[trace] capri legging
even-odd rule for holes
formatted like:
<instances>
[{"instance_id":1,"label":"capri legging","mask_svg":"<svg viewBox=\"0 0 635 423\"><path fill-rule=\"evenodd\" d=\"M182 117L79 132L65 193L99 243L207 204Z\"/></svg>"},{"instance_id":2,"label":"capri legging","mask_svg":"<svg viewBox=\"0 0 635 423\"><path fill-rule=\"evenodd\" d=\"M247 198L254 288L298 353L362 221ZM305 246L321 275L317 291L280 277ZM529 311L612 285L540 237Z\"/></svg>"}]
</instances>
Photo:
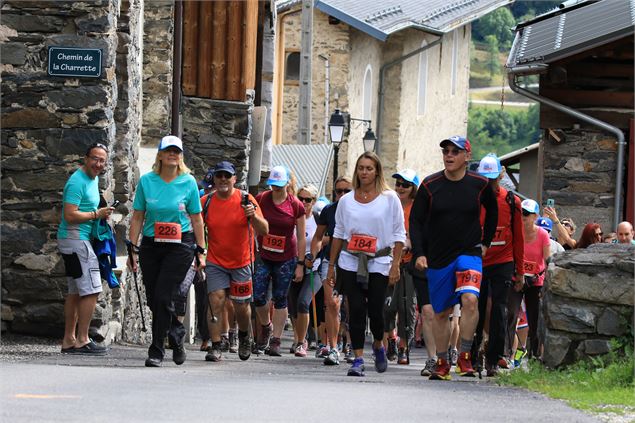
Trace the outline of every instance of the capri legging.
<instances>
[{"instance_id":1,"label":"capri legging","mask_svg":"<svg viewBox=\"0 0 635 423\"><path fill-rule=\"evenodd\" d=\"M275 309L283 309L287 307L287 297L290 284L294 276L297 260L296 256L288 261L278 262L262 259L262 263L258 267L255 272L254 283L254 306L259 307L266 305L268 290L270 282L272 286L272 298Z\"/></svg>"},{"instance_id":2,"label":"capri legging","mask_svg":"<svg viewBox=\"0 0 635 423\"><path fill-rule=\"evenodd\" d=\"M343 294L348 297L349 307L349 328L351 339L351 345L354 350L363 349L365 337L366 321L367 315L370 320L370 327L374 340L379 341L383 339L384 329L383 313L386 291L388 283L388 277L378 273L370 273L369 278L368 289L363 289L361 285L357 282L357 273L344 270L338 267L337 271L338 285L342 286Z\"/></svg>"},{"instance_id":3,"label":"capri legging","mask_svg":"<svg viewBox=\"0 0 635 423\"><path fill-rule=\"evenodd\" d=\"M291 282L288 297L288 306L289 313L293 318L297 318L298 313L306 314L310 313L312 297L310 275L306 274L301 282ZM313 272L313 293L317 293L322 286L321 278L318 272Z\"/></svg>"}]
</instances>

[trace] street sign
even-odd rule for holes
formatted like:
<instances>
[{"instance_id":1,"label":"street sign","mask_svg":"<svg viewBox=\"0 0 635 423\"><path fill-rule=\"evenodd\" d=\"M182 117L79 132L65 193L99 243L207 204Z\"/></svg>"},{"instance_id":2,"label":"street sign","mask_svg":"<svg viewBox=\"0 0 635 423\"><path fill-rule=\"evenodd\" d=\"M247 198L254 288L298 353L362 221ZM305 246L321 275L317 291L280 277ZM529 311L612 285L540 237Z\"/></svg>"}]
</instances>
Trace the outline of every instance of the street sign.
<instances>
[{"instance_id":1,"label":"street sign","mask_svg":"<svg viewBox=\"0 0 635 423\"><path fill-rule=\"evenodd\" d=\"M75 48L58 47L49 47L48 64L48 75L53 76L59 76L63 77L68 76L94 78L99 78L101 75L101 58L102 54L101 49Z\"/></svg>"}]
</instances>

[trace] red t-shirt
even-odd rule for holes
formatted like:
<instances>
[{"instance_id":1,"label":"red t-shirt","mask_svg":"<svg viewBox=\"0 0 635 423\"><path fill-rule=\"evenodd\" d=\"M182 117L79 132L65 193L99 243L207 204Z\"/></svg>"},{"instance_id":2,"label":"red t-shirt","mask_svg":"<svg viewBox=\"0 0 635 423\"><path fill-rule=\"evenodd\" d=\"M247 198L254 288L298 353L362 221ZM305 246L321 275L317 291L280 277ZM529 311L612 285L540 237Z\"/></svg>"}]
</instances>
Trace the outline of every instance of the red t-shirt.
<instances>
[{"instance_id":1,"label":"red t-shirt","mask_svg":"<svg viewBox=\"0 0 635 423\"><path fill-rule=\"evenodd\" d=\"M256 199L261 208L264 218L268 221L269 227L269 232L266 237L258 236L258 244L260 248L260 254L263 259L279 262L287 261L297 256L296 220L305 215L305 209L302 203L293 195L288 195L284 202L278 205L274 204L271 191L266 191L257 195Z\"/></svg>"},{"instance_id":2,"label":"red t-shirt","mask_svg":"<svg viewBox=\"0 0 635 423\"><path fill-rule=\"evenodd\" d=\"M235 269L247 266L253 259L253 247L251 248L252 256L250 260L249 241L253 242L254 231L251 227L251 234L248 233L248 225L244 210L241 205L242 192L235 188L233 194L227 199L222 199L216 194L212 195L207 212L203 219L208 231L208 251L206 260L227 269ZM204 208L208 195L201 197L201 204ZM262 218L262 210L257 206L256 214ZM252 203L257 204L253 196L249 195L249 199Z\"/></svg>"},{"instance_id":3,"label":"red t-shirt","mask_svg":"<svg viewBox=\"0 0 635 423\"><path fill-rule=\"evenodd\" d=\"M516 270L516 273L523 274L524 246L524 239L522 222L521 217L522 213L520 199L514 195L515 203L514 221L513 232L511 226L511 209L506 199L508 191L502 187L495 192L498 208L498 217L497 226L494 238L483 260L483 267L499 264L508 263L514 261ZM481 225L484 225L485 211L481 206L481 213L480 217Z\"/></svg>"}]
</instances>

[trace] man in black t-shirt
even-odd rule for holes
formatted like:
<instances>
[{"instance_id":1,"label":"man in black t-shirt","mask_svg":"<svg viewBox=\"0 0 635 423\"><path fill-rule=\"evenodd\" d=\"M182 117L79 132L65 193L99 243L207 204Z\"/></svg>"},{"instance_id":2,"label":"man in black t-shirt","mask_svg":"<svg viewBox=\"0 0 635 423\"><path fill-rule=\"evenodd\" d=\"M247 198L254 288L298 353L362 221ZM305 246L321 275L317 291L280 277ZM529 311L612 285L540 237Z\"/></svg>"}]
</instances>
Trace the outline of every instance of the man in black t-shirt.
<instances>
[{"instance_id":1,"label":"man in black t-shirt","mask_svg":"<svg viewBox=\"0 0 635 423\"><path fill-rule=\"evenodd\" d=\"M460 325L460 349L456 372L463 376L474 376L471 360L471 346L478 319L478 298L482 276L482 258L490 245L496 230L497 216L497 202L486 178L466 170L471 151L470 141L460 136L453 136L440 142L443 154L444 170L428 176L420 186L410 214L410 234L416 268L422 270L427 268L428 283L431 303L435 313L433 328L437 349L438 361L429 379L450 380L450 366L447 357L450 333L448 318L454 305L460 303L462 307ZM485 222L482 228L480 222L480 210L482 205L485 210Z\"/></svg>"}]
</instances>

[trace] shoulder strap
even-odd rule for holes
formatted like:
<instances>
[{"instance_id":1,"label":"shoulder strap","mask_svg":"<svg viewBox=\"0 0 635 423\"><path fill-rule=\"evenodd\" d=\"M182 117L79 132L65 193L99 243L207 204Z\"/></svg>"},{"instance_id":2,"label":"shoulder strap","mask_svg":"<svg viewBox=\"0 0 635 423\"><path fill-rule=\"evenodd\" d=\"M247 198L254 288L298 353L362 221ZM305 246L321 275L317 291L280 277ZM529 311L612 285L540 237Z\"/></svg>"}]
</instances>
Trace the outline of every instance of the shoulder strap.
<instances>
[{"instance_id":1,"label":"shoulder strap","mask_svg":"<svg viewBox=\"0 0 635 423\"><path fill-rule=\"evenodd\" d=\"M204 220L207 215L207 211L213 195L214 194L213 192L209 194L208 193L207 198L203 207L202 215Z\"/></svg>"},{"instance_id":2,"label":"shoulder strap","mask_svg":"<svg viewBox=\"0 0 635 423\"><path fill-rule=\"evenodd\" d=\"M511 220L510 227L513 235L514 222L515 206L515 196L511 190L509 191L508 191L506 196L506 200L510 207L510 212Z\"/></svg>"}]
</instances>

